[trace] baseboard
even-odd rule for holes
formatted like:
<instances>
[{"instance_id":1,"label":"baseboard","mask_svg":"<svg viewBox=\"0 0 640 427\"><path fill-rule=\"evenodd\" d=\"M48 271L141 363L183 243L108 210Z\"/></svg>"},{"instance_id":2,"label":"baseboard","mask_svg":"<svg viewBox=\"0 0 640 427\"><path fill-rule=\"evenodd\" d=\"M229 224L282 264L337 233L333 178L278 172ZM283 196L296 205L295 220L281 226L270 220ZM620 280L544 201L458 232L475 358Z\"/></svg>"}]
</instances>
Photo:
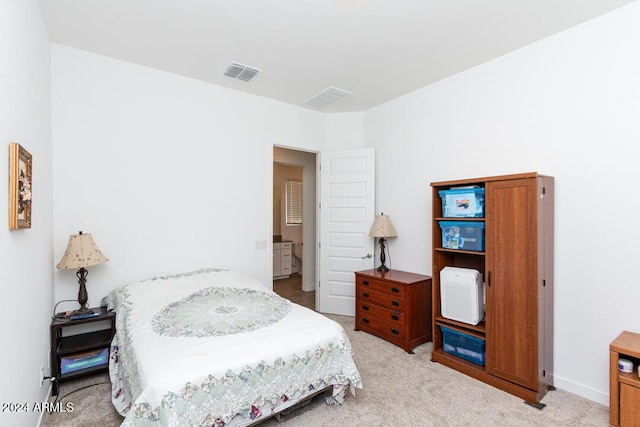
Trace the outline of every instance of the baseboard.
<instances>
[{"instance_id":1,"label":"baseboard","mask_svg":"<svg viewBox=\"0 0 640 427\"><path fill-rule=\"evenodd\" d=\"M608 407L609 405L609 394L575 382L570 380L565 379L554 374L554 385L555 387L604 405Z\"/></svg>"},{"instance_id":2,"label":"baseboard","mask_svg":"<svg viewBox=\"0 0 640 427\"><path fill-rule=\"evenodd\" d=\"M302 286L302 290L306 292L315 291L315 284L313 283L303 283Z\"/></svg>"},{"instance_id":3,"label":"baseboard","mask_svg":"<svg viewBox=\"0 0 640 427\"><path fill-rule=\"evenodd\" d=\"M49 385L45 400L42 402L49 402L49 401L51 397L52 390L52 386L51 382L47 380L47 383L49 383ZM36 426L39 427L41 426L44 419L44 417L47 412L45 411L40 411L40 414Z\"/></svg>"}]
</instances>

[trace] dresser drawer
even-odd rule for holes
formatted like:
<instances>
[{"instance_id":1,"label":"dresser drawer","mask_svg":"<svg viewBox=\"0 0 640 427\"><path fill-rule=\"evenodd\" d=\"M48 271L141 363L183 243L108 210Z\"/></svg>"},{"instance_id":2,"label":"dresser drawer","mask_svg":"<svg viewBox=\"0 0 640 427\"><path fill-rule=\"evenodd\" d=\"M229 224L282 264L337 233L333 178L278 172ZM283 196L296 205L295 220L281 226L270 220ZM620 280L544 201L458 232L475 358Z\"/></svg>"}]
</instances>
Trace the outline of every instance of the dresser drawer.
<instances>
[{"instance_id":1,"label":"dresser drawer","mask_svg":"<svg viewBox=\"0 0 640 427\"><path fill-rule=\"evenodd\" d=\"M292 272L292 267L289 263L288 265L283 264L281 265L280 274L283 275L290 275Z\"/></svg>"},{"instance_id":2,"label":"dresser drawer","mask_svg":"<svg viewBox=\"0 0 640 427\"><path fill-rule=\"evenodd\" d=\"M392 283L388 282L380 281L374 279L364 278L360 278L357 284L359 289L366 290L367 289L389 294L404 299L406 290L405 286Z\"/></svg>"},{"instance_id":3,"label":"dresser drawer","mask_svg":"<svg viewBox=\"0 0 640 427\"><path fill-rule=\"evenodd\" d=\"M380 306L394 310L404 311L406 306L404 296L400 296L400 295L377 291L366 287L359 287L358 290L357 299L359 303L366 303L380 305Z\"/></svg>"},{"instance_id":4,"label":"dresser drawer","mask_svg":"<svg viewBox=\"0 0 640 427\"><path fill-rule=\"evenodd\" d=\"M404 326L406 316L404 312L384 308L377 305L369 304L363 301L358 308L359 312L359 317L366 317L381 323L388 323L394 325Z\"/></svg>"},{"instance_id":5,"label":"dresser drawer","mask_svg":"<svg viewBox=\"0 0 640 427\"><path fill-rule=\"evenodd\" d=\"M377 335L400 339L405 339L405 327L404 322L402 323L390 320L389 321L368 315L363 313L359 318L359 329L368 332L376 332Z\"/></svg>"}]
</instances>

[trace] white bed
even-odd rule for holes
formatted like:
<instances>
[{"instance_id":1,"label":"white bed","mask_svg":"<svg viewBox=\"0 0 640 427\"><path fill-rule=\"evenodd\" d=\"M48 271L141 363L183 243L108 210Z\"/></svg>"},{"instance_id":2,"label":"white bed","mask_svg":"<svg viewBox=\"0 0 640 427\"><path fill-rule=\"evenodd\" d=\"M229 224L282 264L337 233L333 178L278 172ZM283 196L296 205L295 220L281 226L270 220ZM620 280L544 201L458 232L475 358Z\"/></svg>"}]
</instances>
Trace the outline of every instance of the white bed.
<instances>
[{"instance_id":1,"label":"white bed","mask_svg":"<svg viewBox=\"0 0 640 427\"><path fill-rule=\"evenodd\" d=\"M262 420L324 389L329 389L327 403L341 403L348 389L355 395L355 388L361 388L361 379L352 357L352 348L343 328L331 319L281 298L256 280L238 272L216 269L205 269L192 272L144 280L117 288L107 295L108 307L116 311L116 333L111 347L110 372L112 384L112 400L118 412L125 416L124 426L248 425Z\"/></svg>"}]
</instances>

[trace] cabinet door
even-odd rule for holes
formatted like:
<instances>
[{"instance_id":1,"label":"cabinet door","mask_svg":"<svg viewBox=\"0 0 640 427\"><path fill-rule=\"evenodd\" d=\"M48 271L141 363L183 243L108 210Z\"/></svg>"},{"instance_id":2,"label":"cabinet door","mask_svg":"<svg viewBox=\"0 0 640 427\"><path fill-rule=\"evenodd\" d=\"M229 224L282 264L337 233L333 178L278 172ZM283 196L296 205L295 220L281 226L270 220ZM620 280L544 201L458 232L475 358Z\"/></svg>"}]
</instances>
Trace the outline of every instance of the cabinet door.
<instances>
[{"instance_id":1,"label":"cabinet door","mask_svg":"<svg viewBox=\"0 0 640 427\"><path fill-rule=\"evenodd\" d=\"M620 384L620 425L623 427L629 427L640 426L640 389L623 383L624 384Z\"/></svg>"},{"instance_id":2,"label":"cabinet door","mask_svg":"<svg viewBox=\"0 0 640 427\"><path fill-rule=\"evenodd\" d=\"M273 277L277 277L281 275L281 254L280 245L278 244L279 245L274 244L273 253Z\"/></svg>"},{"instance_id":3,"label":"cabinet door","mask_svg":"<svg viewBox=\"0 0 640 427\"><path fill-rule=\"evenodd\" d=\"M486 223L486 358L486 371L491 374L532 389L537 389L538 349L537 257L537 184L535 179L516 179L503 181L488 182L485 189Z\"/></svg>"},{"instance_id":4,"label":"cabinet door","mask_svg":"<svg viewBox=\"0 0 640 427\"><path fill-rule=\"evenodd\" d=\"M291 258L292 252L291 243L282 243L281 246L281 252L280 263L281 261L280 274L283 275L290 275L292 271L292 262Z\"/></svg>"}]
</instances>

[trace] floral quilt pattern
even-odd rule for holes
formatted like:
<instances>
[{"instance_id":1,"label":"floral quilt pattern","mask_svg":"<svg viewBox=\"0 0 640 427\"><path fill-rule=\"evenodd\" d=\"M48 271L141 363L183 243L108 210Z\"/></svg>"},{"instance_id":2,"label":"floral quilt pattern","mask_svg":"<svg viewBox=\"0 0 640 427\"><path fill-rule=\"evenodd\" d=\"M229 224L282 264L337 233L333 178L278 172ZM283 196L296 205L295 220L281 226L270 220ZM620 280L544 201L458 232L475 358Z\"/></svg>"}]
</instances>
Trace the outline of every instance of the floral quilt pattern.
<instances>
[{"instance_id":1,"label":"floral quilt pattern","mask_svg":"<svg viewBox=\"0 0 640 427\"><path fill-rule=\"evenodd\" d=\"M154 331L160 334L174 337L181 336L197 337L226 335L250 331L273 324L285 316L291 310L291 303L285 299L273 294L247 288L215 287L210 287L201 290L179 301L171 303L154 316L153 321Z\"/></svg>"}]
</instances>

